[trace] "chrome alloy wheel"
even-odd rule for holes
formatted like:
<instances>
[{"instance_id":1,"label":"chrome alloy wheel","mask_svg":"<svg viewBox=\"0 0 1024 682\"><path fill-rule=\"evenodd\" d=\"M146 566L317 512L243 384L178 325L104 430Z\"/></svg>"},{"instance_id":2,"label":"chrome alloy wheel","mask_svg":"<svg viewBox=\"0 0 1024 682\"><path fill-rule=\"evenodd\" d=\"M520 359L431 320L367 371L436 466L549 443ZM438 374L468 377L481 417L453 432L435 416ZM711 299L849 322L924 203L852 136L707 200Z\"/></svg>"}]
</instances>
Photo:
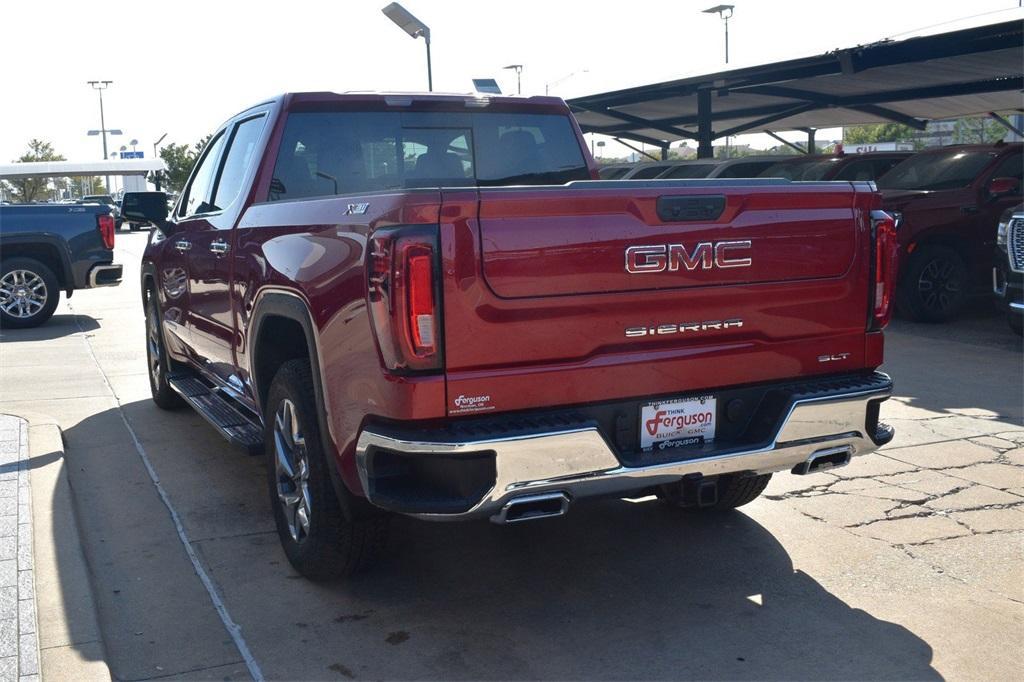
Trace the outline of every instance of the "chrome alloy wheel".
<instances>
[{"instance_id":1,"label":"chrome alloy wheel","mask_svg":"<svg viewBox=\"0 0 1024 682\"><path fill-rule=\"evenodd\" d=\"M277 495L291 536L296 543L309 535L311 512L311 499L308 485L309 471L309 459L294 403L288 399L282 400L275 416L273 430L273 442L275 453L275 466Z\"/></svg>"},{"instance_id":2,"label":"chrome alloy wheel","mask_svg":"<svg viewBox=\"0 0 1024 682\"><path fill-rule=\"evenodd\" d=\"M147 317L147 352L150 375L154 386L160 386L161 372L161 349L159 336L160 330L156 316L153 310Z\"/></svg>"},{"instance_id":3,"label":"chrome alloy wheel","mask_svg":"<svg viewBox=\"0 0 1024 682\"><path fill-rule=\"evenodd\" d=\"M33 317L46 305L48 294L46 284L38 274L28 270L12 270L0 278L0 309L9 316L22 319Z\"/></svg>"},{"instance_id":4,"label":"chrome alloy wheel","mask_svg":"<svg viewBox=\"0 0 1024 682\"><path fill-rule=\"evenodd\" d=\"M936 258L927 264L921 272L918 282L918 289L921 301L928 310L942 313L954 305L960 294L960 282L955 264L946 259Z\"/></svg>"}]
</instances>

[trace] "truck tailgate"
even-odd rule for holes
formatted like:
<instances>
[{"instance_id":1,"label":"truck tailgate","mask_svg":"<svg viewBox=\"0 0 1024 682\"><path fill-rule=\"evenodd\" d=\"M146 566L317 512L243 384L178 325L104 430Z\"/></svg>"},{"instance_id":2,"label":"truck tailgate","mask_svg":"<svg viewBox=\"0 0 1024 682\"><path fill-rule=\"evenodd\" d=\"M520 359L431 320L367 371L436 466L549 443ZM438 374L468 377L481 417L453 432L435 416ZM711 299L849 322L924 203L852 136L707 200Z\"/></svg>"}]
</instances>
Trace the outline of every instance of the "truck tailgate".
<instances>
[{"instance_id":1,"label":"truck tailgate","mask_svg":"<svg viewBox=\"0 0 1024 682\"><path fill-rule=\"evenodd\" d=\"M629 397L669 395L761 381L848 371L864 367L870 264L870 210L877 207L878 195L847 183L790 183L735 181L666 182L580 182L561 187L485 188L444 193L441 228L445 276L444 289L445 356L449 414L585 403Z\"/></svg>"},{"instance_id":2,"label":"truck tailgate","mask_svg":"<svg viewBox=\"0 0 1024 682\"><path fill-rule=\"evenodd\" d=\"M492 291L502 298L630 292L832 278L843 275L852 264L858 239L851 220L852 197L848 185L838 191L831 189L801 192L797 203L793 193L724 193L712 187L683 191L589 190L568 201L564 192L513 190L481 190L479 220L484 278ZM659 217L659 200L667 217L677 208L683 212L721 214L711 219L662 221ZM715 263L713 245L723 241L735 243L720 250L725 257L722 268ZM632 264L638 272L627 272L624 262L627 247L633 247ZM749 249L737 242L750 242Z\"/></svg>"}]
</instances>

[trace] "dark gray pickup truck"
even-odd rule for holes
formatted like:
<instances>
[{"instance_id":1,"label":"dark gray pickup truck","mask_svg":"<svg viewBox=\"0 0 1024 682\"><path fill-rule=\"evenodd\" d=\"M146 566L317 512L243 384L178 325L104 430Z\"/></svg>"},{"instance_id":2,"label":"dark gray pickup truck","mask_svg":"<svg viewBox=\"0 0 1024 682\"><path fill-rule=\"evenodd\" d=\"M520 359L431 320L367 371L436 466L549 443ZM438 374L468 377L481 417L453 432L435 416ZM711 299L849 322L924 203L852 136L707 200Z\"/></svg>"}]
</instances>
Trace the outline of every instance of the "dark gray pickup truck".
<instances>
[{"instance_id":1,"label":"dark gray pickup truck","mask_svg":"<svg viewBox=\"0 0 1024 682\"><path fill-rule=\"evenodd\" d=\"M122 265L113 263L115 223L110 207L105 205L46 204L42 205L0 205L0 327L9 328L33 327L43 323L54 313L61 289L69 296L77 289L116 285L122 280Z\"/></svg>"}]
</instances>

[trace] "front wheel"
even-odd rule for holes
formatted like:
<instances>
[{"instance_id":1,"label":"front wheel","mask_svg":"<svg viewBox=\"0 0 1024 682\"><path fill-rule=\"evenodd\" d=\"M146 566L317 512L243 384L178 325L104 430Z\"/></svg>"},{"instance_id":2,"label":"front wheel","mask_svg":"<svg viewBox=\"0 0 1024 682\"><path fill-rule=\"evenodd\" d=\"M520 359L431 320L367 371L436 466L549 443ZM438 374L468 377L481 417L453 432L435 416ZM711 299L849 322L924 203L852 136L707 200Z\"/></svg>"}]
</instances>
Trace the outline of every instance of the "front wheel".
<instances>
[{"instance_id":1,"label":"front wheel","mask_svg":"<svg viewBox=\"0 0 1024 682\"><path fill-rule=\"evenodd\" d=\"M42 263L32 258L17 257L4 260L0 268L0 327L12 329L34 327L43 323L51 317L59 301L59 286L56 276L51 269Z\"/></svg>"},{"instance_id":2,"label":"front wheel","mask_svg":"<svg viewBox=\"0 0 1024 682\"><path fill-rule=\"evenodd\" d=\"M166 410L174 409L184 404L182 397L169 386L168 379L172 362L167 353L162 333L162 324L157 296L153 290L149 289L146 304L146 340L147 363L152 399L157 406Z\"/></svg>"},{"instance_id":3,"label":"front wheel","mask_svg":"<svg viewBox=\"0 0 1024 682\"><path fill-rule=\"evenodd\" d=\"M901 278L897 301L901 312L914 321L929 322L944 322L958 314L965 301L968 284L968 272L965 262L954 249L943 246L922 246L909 258L907 270Z\"/></svg>"},{"instance_id":4,"label":"front wheel","mask_svg":"<svg viewBox=\"0 0 1024 682\"><path fill-rule=\"evenodd\" d=\"M1007 318L1009 326L1013 332L1014 332L1018 335L1024 336L1024 316L1019 313L1010 313Z\"/></svg>"},{"instance_id":5,"label":"front wheel","mask_svg":"<svg viewBox=\"0 0 1024 682\"><path fill-rule=\"evenodd\" d=\"M314 581L329 580L349 575L371 564L382 550L386 540L389 518L384 512L346 515L335 492L328 467L334 465L325 454L321 443L310 364L304 360L290 360L280 367L270 386L264 414L265 440L269 492L277 531L284 551L290 563L300 574Z\"/></svg>"}]
</instances>

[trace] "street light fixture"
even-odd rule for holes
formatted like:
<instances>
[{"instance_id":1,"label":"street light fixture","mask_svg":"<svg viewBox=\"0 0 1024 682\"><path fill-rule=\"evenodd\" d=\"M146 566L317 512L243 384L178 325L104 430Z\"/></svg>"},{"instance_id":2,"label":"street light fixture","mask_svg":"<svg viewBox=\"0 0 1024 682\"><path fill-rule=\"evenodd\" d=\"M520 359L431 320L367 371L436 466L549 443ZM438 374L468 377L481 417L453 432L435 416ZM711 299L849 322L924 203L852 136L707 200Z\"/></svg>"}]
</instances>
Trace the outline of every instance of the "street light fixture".
<instances>
[{"instance_id":1,"label":"street light fixture","mask_svg":"<svg viewBox=\"0 0 1024 682\"><path fill-rule=\"evenodd\" d=\"M588 73L589 69L585 68L580 70L574 71L562 77L550 82L545 84L545 95L548 95L550 91L550 87L557 85L581 73Z\"/></svg>"},{"instance_id":2,"label":"street light fixture","mask_svg":"<svg viewBox=\"0 0 1024 682\"><path fill-rule=\"evenodd\" d=\"M432 81L431 54L430 47L431 43L430 36L430 29L397 2L392 2L380 11L390 19L410 36L415 39L420 37L424 38L426 46L428 77L428 90L433 92Z\"/></svg>"},{"instance_id":3,"label":"street light fixture","mask_svg":"<svg viewBox=\"0 0 1024 682\"><path fill-rule=\"evenodd\" d=\"M723 4L703 10L703 13L714 14L718 14L724 22L725 36L725 63L729 64L729 50L728 27L728 20L733 15L734 5L727 5Z\"/></svg>"},{"instance_id":4,"label":"street light fixture","mask_svg":"<svg viewBox=\"0 0 1024 682\"><path fill-rule=\"evenodd\" d=\"M523 65L521 64L512 64L507 66L503 67L502 66L503 70L515 70L517 78L517 94L521 94L521 76Z\"/></svg>"}]
</instances>

